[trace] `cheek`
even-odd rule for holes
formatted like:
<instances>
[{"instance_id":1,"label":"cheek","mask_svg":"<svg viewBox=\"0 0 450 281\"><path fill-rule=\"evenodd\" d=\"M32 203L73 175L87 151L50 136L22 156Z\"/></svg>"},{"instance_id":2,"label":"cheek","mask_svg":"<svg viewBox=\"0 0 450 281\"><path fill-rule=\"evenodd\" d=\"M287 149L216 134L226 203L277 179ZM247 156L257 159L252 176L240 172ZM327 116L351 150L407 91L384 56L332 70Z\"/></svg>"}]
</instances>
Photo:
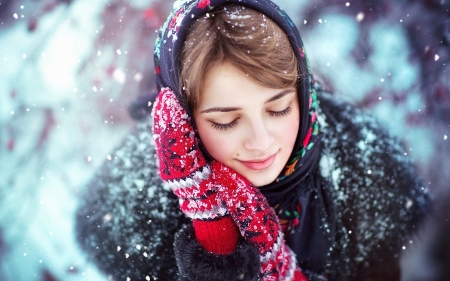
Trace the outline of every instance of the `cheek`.
<instances>
[{"instance_id":1,"label":"cheek","mask_svg":"<svg viewBox=\"0 0 450 281\"><path fill-rule=\"evenodd\" d=\"M233 156L234 150L235 141L233 141L233 138L227 136L222 132L217 131L207 124L200 122L197 125L198 131L202 142L206 149L213 158L218 161L223 163L227 163L231 158Z\"/></svg>"},{"instance_id":2,"label":"cheek","mask_svg":"<svg viewBox=\"0 0 450 281\"><path fill-rule=\"evenodd\" d=\"M292 152L296 141L299 128L299 117L294 116L290 116L278 125L277 132L279 143L282 148L280 156L282 157L280 159L283 164L283 167L287 163Z\"/></svg>"},{"instance_id":3,"label":"cheek","mask_svg":"<svg viewBox=\"0 0 450 281\"><path fill-rule=\"evenodd\" d=\"M291 119L288 125L288 126L287 130L288 134L286 139L290 142L292 146L291 149L292 149L296 140L300 124L300 118L297 116Z\"/></svg>"},{"instance_id":4,"label":"cheek","mask_svg":"<svg viewBox=\"0 0 450 281\"><path fill-rule=\"evenodd\" d=\"M280 122L275 126L276 130L277 137L284 149L289 151L289 155L292 150L296 140L297 135L299 128L299 119L298 115L292 115L285 119L281 122Z\"/></svg>"}]
</instances>

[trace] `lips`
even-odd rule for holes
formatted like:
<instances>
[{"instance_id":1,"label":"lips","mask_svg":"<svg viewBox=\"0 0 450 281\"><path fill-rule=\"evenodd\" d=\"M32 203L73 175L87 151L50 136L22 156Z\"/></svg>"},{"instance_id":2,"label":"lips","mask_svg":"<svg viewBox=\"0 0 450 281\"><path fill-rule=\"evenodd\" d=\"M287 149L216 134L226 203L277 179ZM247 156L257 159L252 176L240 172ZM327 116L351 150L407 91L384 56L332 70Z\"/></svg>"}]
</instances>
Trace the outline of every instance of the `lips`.
<instances>
[{"instance_id":1,"label":"lips","mask_svg":"<svg viewBox=\"0 0 450 281\"><path fill-rule=\"evenodd\" d=\"M244 166L250 169L255 170L262 170L267 168L271 166L275 160L277 154L275 153L267 158L259 160L244 161L240 161Z\"/></svg>"}]
</instances>

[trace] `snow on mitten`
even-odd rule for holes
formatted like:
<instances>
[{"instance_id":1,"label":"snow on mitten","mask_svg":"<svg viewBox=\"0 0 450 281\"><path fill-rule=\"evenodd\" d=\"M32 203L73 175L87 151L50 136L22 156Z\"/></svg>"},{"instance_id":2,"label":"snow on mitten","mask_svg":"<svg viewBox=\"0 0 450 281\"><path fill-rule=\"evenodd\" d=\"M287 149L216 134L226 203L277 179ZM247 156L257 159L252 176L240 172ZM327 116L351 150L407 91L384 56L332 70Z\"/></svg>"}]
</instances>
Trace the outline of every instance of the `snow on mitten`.
<instances>
[{"instance_id":1,"label":"snow on mitten","mask_svg":"<svg viewBox=\"0 0 450 281\"><path fill-rule=\"evenodd\" d=\"M218 189L218 196L225 202L230 213L235 222L238 226L242 236L248 241L257 247L260 255L262 280L267 281L279 281L284 280L307 281L306 277L302 274L300 269L297 265L295 254L286 245L278 218L262 193L243 177L219 162L213 161L211 164L211 168L216 185Z\"/></svg>"},{"instance_id":2,"label":"snow on mitten","mask_svg":"<svg viewBox=\"0 0 450 281\"><path fill-rule=\"evenodd\" d=\"M227 254L235 250L240 235L236 225L231 218L225 205L217 197L217 193L212 182L211 170L209 165L198 147L198 140L195 134L191 119L181 105L173 92L170 88L162 88L155 102L152 114L153 118L153 130L159 164L160 177L179 199L180 208L183 213L193 221L196 238L207 251L219 254Z\"/></svg>"}]
</instances>

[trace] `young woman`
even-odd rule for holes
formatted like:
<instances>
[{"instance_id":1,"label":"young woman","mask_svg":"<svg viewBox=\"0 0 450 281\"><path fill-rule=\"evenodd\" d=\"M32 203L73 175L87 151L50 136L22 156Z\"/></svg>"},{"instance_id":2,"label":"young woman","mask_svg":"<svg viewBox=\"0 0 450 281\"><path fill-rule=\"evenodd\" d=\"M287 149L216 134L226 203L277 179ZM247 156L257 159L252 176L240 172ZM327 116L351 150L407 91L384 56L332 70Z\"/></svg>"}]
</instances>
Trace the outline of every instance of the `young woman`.
<instances>
[{"instance_id":1,"label":"young woman","mask_svg":"<svg viewBox=\"0 0 450 281\"><path fill-rule=\"evenodd\" d=\"M78 217L78 237L83 247L102 270L117 280L249 280L398 280L400 275L398 263L399 254L410 242L410 234L428 208L428 197L398 141L373 119L316 86L299 33L285 12L269 0L193 0L179 2L165 24L155 47L155 56L158 96L153 109L153 127L147 122L139 125L137 129L116 152L114 160L107 163L91 184Z\"/></svg>"}]
</instances>

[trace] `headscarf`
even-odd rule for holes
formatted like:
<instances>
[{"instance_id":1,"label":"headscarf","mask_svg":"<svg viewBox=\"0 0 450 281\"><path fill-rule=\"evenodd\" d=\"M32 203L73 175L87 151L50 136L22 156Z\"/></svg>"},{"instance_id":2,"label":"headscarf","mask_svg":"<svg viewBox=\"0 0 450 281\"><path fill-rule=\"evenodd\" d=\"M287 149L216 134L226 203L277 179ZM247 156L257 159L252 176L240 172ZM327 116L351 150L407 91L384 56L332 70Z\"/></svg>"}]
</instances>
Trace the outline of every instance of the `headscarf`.
<instances>
[{"instance_id":1,"label":"headscarf","mask_svg":"<svg viewBox=\"0 0 450 281\"><path fill-rule=\"evenodd\" d=\"M310 213L316 213L309 206L312 199L312 191L317 183L315 177L320 149L319 140L319 131L317 119L317 105L315 83L307 57L305 49L297 28L287 14L274 3L268 0L186 0L175 2L173 11L163 26L156 41L154 54L156 75L156 81L158 93L164 86L172 89L187 112L193 116L187 104L186 94L180 84L181 56L183 45L192 24L207 13L226 5L235 4L250 8L260 12L277 24L287 36L298 61L298 74L297 92L300 108L300 123L296 141L291 155L285 167L276 180L260 189L276 212L282 224L285 223L288 233L297 230L309 230L304 239L294 239L294 244L304 243L313 236L320 240L326 239L320 236L319 225L320 218L313 219L309 226L305 226L304 222L311 219L304 217L308 208ZM289 245L298 255L303 246ZM318 241L322 245L328 244Z\"/></svg>"}]
</instances>

